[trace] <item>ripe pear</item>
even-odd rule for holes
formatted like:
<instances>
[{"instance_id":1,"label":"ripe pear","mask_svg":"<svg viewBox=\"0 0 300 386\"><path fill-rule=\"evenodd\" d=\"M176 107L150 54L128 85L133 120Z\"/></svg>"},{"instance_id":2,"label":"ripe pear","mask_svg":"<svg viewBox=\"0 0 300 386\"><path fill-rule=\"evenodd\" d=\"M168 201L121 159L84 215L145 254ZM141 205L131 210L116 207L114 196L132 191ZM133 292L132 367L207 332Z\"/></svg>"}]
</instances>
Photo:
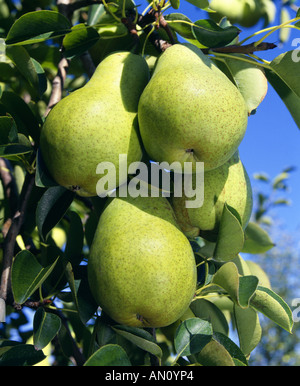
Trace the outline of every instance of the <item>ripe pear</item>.
<instances>
[{"instance_id":1,"label":"ripe pear","mask_svg":"<svg viewBox=\"0 0 300 386\"><path fill-rule=\"evenodd\" d=\"M110 199L100 218L91 248L88 264L88 277L91 291L98 305L114 320L119 323L131 326L144 327L161 327L169 325L178 319L185 311L189 305L195 293L197 279L195 258L189 241L180 230L169 202L165 197L138 197L117 198Z\"/></svg>"},{"instance_id":2,"label":"ripe pear","mask_svg":"<svg viewBox=\"0 0 300 386\"><path fill-rule=\"evenodd\" d=\"M149 80L149 70L146 61L140 56L125 51L114 53L108 56L99 64L90 80L81 88L71 93L55 105L48 115L42 129L40 143L42 156L51 175L57 183L77 193L81 196L95 196L103 193L96 190L96 184L104 174L96 174L97 165L101 162L109 162L116 166L116 186L127 181L127 174L119 181L119 168L127 167L131 162L140 161L142 153L137 124L137 113L138 101L142 91ZM127 154L127 165L119 165L119 154Z\"/></svg>"},{"instance_id":3,"label":"ripe pear","mask_svg":"<svg viewBox=\"0 0 300 386\"><path fill-rule=\"evenodd\" d=\"M185 202L190 199L184 196L172 198L172 205L178 221L183 231L189 237L198 236L200 231L210 231L217 232L220 222L225 202L236 211L241 221L244 230L247 225L251 215L253 203L252 191L250 179L237 151L225 164L220 167L210 171L204 172L204 197L203 206L196 208L186 208Z\"/></svg>"},{"instance_id":4,"label":"ripe pear","mask_svg":"<svg viewBox=\"0 0 300 386\"><path fill-rule=\"evenodd\" d=\"M200 49L190 44L177 44L168 48L159 58L152 77L142 93L139 103L138 110L139 127L143 143L147 153L152 160L159 162L165 161L170 164L176 161L180 162L180 166L173 170L182 171L185 162L192 162L195 169L195 162L204 162L204 170L211 170L222 165L234 154L243 138L246 130L248 118L247 108L244 100L237 88L212 62Z\"/></svg>"}]
</instances>

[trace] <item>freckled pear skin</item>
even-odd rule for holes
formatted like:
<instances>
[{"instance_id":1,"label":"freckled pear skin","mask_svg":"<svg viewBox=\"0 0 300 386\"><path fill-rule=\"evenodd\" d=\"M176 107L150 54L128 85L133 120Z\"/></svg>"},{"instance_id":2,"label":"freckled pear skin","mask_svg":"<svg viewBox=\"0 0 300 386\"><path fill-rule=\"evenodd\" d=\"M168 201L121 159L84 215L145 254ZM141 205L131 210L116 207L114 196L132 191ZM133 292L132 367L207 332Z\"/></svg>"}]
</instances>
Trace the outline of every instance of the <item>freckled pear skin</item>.
<instances>
[{"instance_id":1,"label":"freckled pear skin","mask_svg":"<svg viewBox=\"0 0 300 386\"><path fill-rule=\"evenodd\" d=\"M183 197L172 197L172 206L176 215L179 224L183 232L188 236L197 236L200 230L205 231L212 231L216 232L218 230L225 202L235 210L240 217L243 229L245 229L250 219L253 205L253 199L251 183L247 172L239 156L238 150L227 162L218 168L204 173L204 201L202 206L198 208L185 208L185 201L189 198Z\"/></svg>"},{"instance_id":2,"label":"freckled pear skin","mask_svg":"<svg viewBox=\"0 0 300 386\"><path fill-rule=\"evenodd\" d=\"M197 276L194 254L188 240L178 228L172 208L165 197L141 197L129 198L115 198L111 200L101 215L92 245L88 263L88 275L90 287L95 300L112 319L119 323L131 326L144 327L159 327L169 325L178 319L185 311L189 305L195 293Z\"/></svg>"},{"instance_id":3,"label":"freckled pear skin","mask_svg":"<svg viewBox=\"0 0 300 386\"><path fill-rule=\"evenodd\" d=\"M152 77L142 93L139 103L138 114L140 132L146 151L151 158L159 163L165 161L170 164L175 161L180 161L183 169L183 162L204 162L205 170L211 170L223 164L234 154L243 138L246 130L248 119L247 107L241 94L233 83L198 48L189 44L176 44L166 50L159 59Z\"/></svg>"},{"instance_id":4,"label":"freckled pear skin","mask_svg":"<svg viewBox=\"0 0 300 386\"><path fill-rule=\"evenodd\" d=\"M137 124L137 110L139 98L149 79L149 71L146 61L140 56L127 52L117 52L106 57L98 66L93 76L86 85L63 98L49 113L42 130L40 144L42 156L51 175L57 183L69 189L74 190L81 196L97 196L96 185L102 174L96 174L97 165L101 162L110 162L116 166L117 182L119 170L119 154L127 154L128 163L140 161L142 154Z\"/></svg>"}]
</instances>

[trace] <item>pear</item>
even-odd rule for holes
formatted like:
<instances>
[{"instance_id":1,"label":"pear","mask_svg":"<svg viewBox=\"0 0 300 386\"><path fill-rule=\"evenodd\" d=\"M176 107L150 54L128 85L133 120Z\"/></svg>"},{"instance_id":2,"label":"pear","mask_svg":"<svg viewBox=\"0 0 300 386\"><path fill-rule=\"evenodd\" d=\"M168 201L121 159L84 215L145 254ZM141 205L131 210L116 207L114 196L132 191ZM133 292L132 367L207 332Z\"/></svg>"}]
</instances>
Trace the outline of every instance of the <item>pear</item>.
<instances>
[{"instance_id":1,"label":"pear","mask_svg":"<svg viewBox=\"0 0 300 386\"><path fill-rule=\"evenodd\" d=\"M263 12L260 0L231 0L227 1L221 0L212 0L210 3L210 8L218 13L216 15L212 13L211 15L214 20L216 17L219 19L223 16L227 17L231 23L236 23L242 26L246 27L250 27L255 25L263 15Z\"/></svg>"},{"instance_id":2,"label":"pear","mask_svg":"<svg viewBox=\"0 0 300 386\"><path fill-rule=\"evenodd\" d=\"M178 221L183 231L189 237L198 236L200 231L213 231L215 234L218 230L225 202L234 209L241 222L243 229L245 229L249 221L252 212L253 200L251 184L248 174L239 156L238 150L225 164L218 168L204 173L204 197L203 206L196 208L186 208L186 200L190 199L184 196L172 198L172 205Z\"/></svg>"},{"instance_id":3,"label":"pear","mask_svg":"<svg viewBox=\"0 0 300 386\"><path fill-rule=\"evenodd\" d=\"M133 198L110 198L108 203L101 216L97 227L92 245L88 262L88 277L91 291L98 305L116 322L126 325L140 327L161 327L169 325L179 319L189 305L195 293L197 279L195 258L189 241L180 230L169 202L165 197L139 197Z\"/></svg>"},{"instance_id":4,"label":"pear","mask_svg":"<svg viewBox=\"0 0 300 386\"><path fill-rule=\"evenodd\" d=\"M109 162L115 166L116 172L115 186L111 185L112 189L127 181L126 173L118 173L132 163L141 159L142 153L137 124L137 110L139 97L149 79L149 70L146 61L140 56L125 51L114 53L108 56L99 64L90 80L81 88L71 93L55 105L48 115L41 132L40 146L43 159L51 175L56 182L82 196L94 196L104 194L106 188L99 191L96 188L97 183L106 173L96 173L97 165L102 162ZM127 166L125 161L119 165L119 154L127 155Z\"/></svg>"},{"instance_id":5,"label":"pear","mask_svg":"<svg viewBox=\"0 0 300 386\"><path fill-rule=\"evenodd\" d=\"M247 108L244 100L237 88L212 62L200 49L190 44L177 44L168 48L159 58L152 77L142 93L139 103L138 110L139 127L143 143L147 153L152 160L171 164L177 161L174 170L180 172L184 167L184 162L192 162L194 171L196 162L204 162L204 170L211 170L224 164L236 151L245 134L248 118Z\"/></svg>"}]
</instances>

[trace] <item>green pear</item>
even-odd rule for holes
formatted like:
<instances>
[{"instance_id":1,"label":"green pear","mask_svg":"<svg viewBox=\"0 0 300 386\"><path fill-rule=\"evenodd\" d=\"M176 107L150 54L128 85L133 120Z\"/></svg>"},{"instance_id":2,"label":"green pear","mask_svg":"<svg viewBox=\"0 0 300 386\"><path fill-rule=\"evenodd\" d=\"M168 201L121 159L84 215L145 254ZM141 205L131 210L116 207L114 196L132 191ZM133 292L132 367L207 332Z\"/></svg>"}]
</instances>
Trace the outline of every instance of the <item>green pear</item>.
<instances>
[{"instance_id":1,"label":"green pear","mask_svg":"<svg viewBox=\"0 0 300 386\"><path fill-rule=\"evenodd\" d=\"M159 58L152 77L142 93L139 103L138 110L139 127L143 143L147 153L152 160L171 164L177 161L174 170L181 171L184 167L184 162L192 162L194 169L197 162L204 162L205 170L211 170L221 165L229 159L237 149L246 131L248 116L246 104L241 94L233 83L212 62L200 49L190 44L177 44L168 48Z\"/></svg>"},{"instance_id":2,"label":"green pear","mask_svg":"<svg viewBox=\"0 0 300 386\"><path fill-rule=\"evenodd\" d=\"M203 205L197 208L186 208L186 201L192 199L184 196L172 198L172 205L178 221L183 231L186 235L191 237L199 235L199 231L217 231L219 226L225 202L237 212L240 218L243 229L247 226L251 215L253 202L251 183L249 177L245 168L239 157L238 150L225 164L220 167L210 171L204 172L204 198Z\"/></svg>"},{"instance_id":3,"label":"green pear","mask_svg":"<svg viewBox=\"0 0 300 386\"><path fill-rule=\"evenodd\" d=\"M135 161L140 161L142 153L137 124L137 113L138 101L142 91L149 80L149 70L146 61L140 56L125 51L114 53L106 57L98 66L92 77L86 85L68 95L55 105L47 117L41 132L40 146L43 159L51 175L57 183L71 190L75 191L81 196L96 196L104 193L106 188L99 192L96 188L97 183L106 173L96 173L97 165L102 162L110 162L116 168L116 186L112 186L112 189L127 181L127 175L119 172ZM119 165L119 154L127 155L127 166L125 161Z\"/></svg>"},{"instance_id":4,"label":"green pear","mask_svg":"<svg viewBox=\"0 0 300 386\"><path fill-rule=\"evenodd\" d=\"M214 19L219 19L225 15L231 23L236 24L236 23L244 27L249 27L253 26L258 23L259 19L263 16L264 10L261 3L261 0L212 0L210 3L210 8L218 13L215 16L212 12L210 16Z\"/></svg>"},{"instance_id":5,"label":"green pear","mask_svg":"<svg viewBox=\"0 0 300 386\"><path fill-rule=\"evenodd\" d=\"M88 277L91 291L98 305L114 320L119 323L131 326L144 327L161 327L169 325L178 319L185 311L189 305L195 293L197 279L195 258L189 242L177 225L174 213L166 197L140 197L116 198L110 199L100 218L91 248L88 264Z\"/></svg>"}]
</instances>

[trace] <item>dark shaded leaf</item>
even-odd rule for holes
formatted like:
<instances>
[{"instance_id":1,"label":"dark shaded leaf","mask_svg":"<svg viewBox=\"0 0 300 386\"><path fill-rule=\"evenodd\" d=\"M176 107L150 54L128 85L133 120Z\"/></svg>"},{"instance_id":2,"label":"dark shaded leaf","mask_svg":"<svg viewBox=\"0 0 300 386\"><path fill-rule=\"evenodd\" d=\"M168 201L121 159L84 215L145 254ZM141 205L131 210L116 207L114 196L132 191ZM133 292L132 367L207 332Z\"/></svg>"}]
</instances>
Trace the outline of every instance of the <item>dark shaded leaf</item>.
<instances>
[{"instance_id":1,"label":"dark shaded leaf","mask_svg":"<svg viewBox=\"0 0 300 386\"><path fill-rule=\"evenodd\" d=\"M37 351L33 345L27 344L20 344L12 347L1 356L0 361L0 366L23 366L27 365L31 366L41 361L47 357L44 354L41 350Z\"/></svg>"},{"instance_id":2,"label":"dark shaded leaf","mask_svg":"<svg viewBox=\"0 0 300 386\"><path fill-rule=\"evenodd\" d=\"M130 361L125 351L121 346L113 344L109 344L102 347L98 350L85 362L84 366L131 366Z\"/></svg>"},{"instance_id":3,"label":"dark shaded leaf","mask_svg":"<svg viewBox=\"0 0 300 386\"><path fill-rule=\"evenodd\" d=\"M174 341L176 353L181 356L191 355L200 352L210 341L212 337L213 332L211 323L208 322L199 318L191 318L184 321L177 329Z\"/></svg>"},{"instance_id":4,"label":"dark shaded leaf","mask_svg":"<svg viewBox=\"0 0 300 386\"><path fill-rule=\"evenodd\" d=\"M41 238L45 241L48 235L51 230L60 220L68 209L72 202L74 197L74 193L60 186L55 186L47 189L40 200L37 207L36 216L36 221L37 225Z\"/></svg>"},{"instance_id":5,"label":"dark shaded leaf","mask_svg":"<svg viewBox=\"0 0 300 386\"><path fill-rule=\"evenodd\" d=\"M37 350L40 350L47 346L57 334L61 326L61 322L60 318L56 315L52 313L46 312L41 306L36 312L34 316L33 325L33 339L34 345Z\"/></svg>"}]
</instances>

